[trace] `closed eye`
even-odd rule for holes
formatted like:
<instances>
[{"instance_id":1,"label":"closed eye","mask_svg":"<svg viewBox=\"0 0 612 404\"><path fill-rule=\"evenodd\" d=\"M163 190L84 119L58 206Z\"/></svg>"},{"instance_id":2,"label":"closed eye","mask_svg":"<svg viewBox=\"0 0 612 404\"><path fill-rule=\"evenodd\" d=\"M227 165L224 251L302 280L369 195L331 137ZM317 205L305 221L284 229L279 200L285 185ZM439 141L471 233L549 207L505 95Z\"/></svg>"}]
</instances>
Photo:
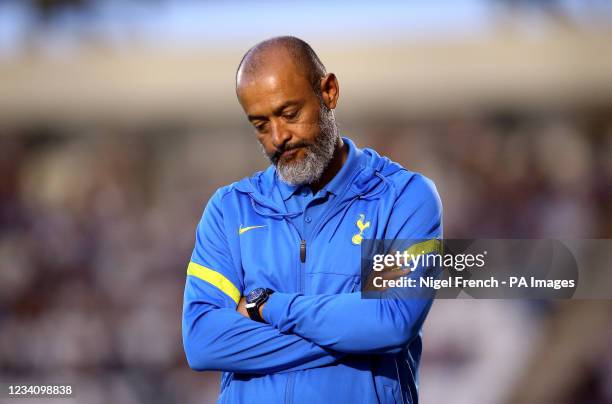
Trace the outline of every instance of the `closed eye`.
<instances>
[{"instance_id":1,"label":"closed eye","mask_svg":"<svg viewBox=\"0 0 612 404\"><path fill-rule=\"evenodd\" d=\"M282 114L282 116L284 119L291 120L296 119L299 113L299 111L289 111L291 112L286 112Z\"/></svg>"},{"instance_id":2,"label":"closed eye","mask_svg":"<svg viewBox=\"0 0 612 404\"><path fill-rule=\"evenodd\" d=\"M262 132L266 131L268 126L268 122L260 122L262 123L257 122L259 123L253 123L253 125L258 132Z\"/></svg>"}]
</instances>

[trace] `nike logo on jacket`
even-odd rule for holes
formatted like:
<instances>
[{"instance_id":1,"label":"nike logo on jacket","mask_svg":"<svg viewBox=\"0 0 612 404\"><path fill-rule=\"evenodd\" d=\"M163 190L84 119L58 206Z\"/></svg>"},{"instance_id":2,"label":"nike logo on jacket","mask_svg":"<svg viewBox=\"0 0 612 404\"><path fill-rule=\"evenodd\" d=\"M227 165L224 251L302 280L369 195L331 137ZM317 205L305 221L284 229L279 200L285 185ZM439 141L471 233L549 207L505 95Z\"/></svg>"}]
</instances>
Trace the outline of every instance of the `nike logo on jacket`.
<instances>
[{"instance_id":1,"label":"nike logo on jacket","mask_svg":"<svg viewBox=\"0 0 612 404\"><path fill-rule=\"evenodd\" d=\"M246 232L254 229L266 227L266 225L259 225L246 227L242 227L242 224L239 229L238 234L241 235Z\"/></svg>"}]
</instances>

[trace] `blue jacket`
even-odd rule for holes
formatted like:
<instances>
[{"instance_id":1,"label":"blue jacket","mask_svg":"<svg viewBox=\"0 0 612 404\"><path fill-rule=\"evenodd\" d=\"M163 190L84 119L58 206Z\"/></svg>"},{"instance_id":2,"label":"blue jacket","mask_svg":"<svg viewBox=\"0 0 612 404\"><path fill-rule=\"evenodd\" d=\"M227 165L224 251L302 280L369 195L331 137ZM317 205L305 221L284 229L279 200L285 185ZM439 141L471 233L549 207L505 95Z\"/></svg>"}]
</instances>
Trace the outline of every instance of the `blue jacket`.
<instances>
[{"instance_id":1,"label":"blue jacket","mask_svg":"<svg viewBox=\"0 0 612 404\"><path fill-rule=\"evenodd\" d=\"M274 167L219 189L208 202L196 232L195 247L188 267L183 310L183 343L189 365L194 370L222 370L220 403L266 402L273 403L417 403L417 374L422 348L421 327L431 305L431 299L362 299L360 292L360 237L367 239L430 239L442 237L442 207L434 184L422 175L407 170L370 149L358 149L349 139L343 138L359 162L347 183L326 209L322 219L306 238L292 220L296 213L286 211L278 186ZM263 316L268 324L255 322L239 314L236 309L240 297L257 287L269 287L275 291L264 307Z\"/></svg>"}]
</instances>

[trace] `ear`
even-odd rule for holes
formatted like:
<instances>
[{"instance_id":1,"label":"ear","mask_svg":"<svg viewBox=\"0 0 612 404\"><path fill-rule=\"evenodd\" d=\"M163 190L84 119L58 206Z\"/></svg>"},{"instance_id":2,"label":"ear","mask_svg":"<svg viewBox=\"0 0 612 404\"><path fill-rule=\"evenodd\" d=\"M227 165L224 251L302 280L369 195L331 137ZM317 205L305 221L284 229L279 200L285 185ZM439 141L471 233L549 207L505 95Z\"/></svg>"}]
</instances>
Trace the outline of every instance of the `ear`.
<instances>
[{"instance_id":1,"label":"ear","mask_svg":"<svg viewBox=\"0 0 612 404\"><path fill-rule=\"evenodd\" d=\"M326 105L329 109L333 109L336 107L339 96L339 86L338 81L336 77L333 73L327 73L321 80L321 91L323 100Z\"/></svg>"}]
</instances>

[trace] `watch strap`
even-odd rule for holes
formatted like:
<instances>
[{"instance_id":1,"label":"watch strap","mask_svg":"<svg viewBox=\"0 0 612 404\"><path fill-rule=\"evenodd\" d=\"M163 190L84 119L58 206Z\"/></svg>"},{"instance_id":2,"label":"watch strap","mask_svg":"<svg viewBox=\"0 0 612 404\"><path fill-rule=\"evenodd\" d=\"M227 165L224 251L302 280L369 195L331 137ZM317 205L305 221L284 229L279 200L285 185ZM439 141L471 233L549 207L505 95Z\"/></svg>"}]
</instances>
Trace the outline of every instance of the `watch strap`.
<instances>
[{"instance_id":1,"label":"watch strap","mask_svg":"<svg viewBox=\"0 0 612 404\"><path fill-rule=\"evenodd\" d=\"M264 322L263 318L260 315L259 310L260 306L266 301L263 301L259 303L257 302L251 303L246 305L247 311L249 315L250 319L251 319L258 322Z\"/></svg>"}]
</instances>

